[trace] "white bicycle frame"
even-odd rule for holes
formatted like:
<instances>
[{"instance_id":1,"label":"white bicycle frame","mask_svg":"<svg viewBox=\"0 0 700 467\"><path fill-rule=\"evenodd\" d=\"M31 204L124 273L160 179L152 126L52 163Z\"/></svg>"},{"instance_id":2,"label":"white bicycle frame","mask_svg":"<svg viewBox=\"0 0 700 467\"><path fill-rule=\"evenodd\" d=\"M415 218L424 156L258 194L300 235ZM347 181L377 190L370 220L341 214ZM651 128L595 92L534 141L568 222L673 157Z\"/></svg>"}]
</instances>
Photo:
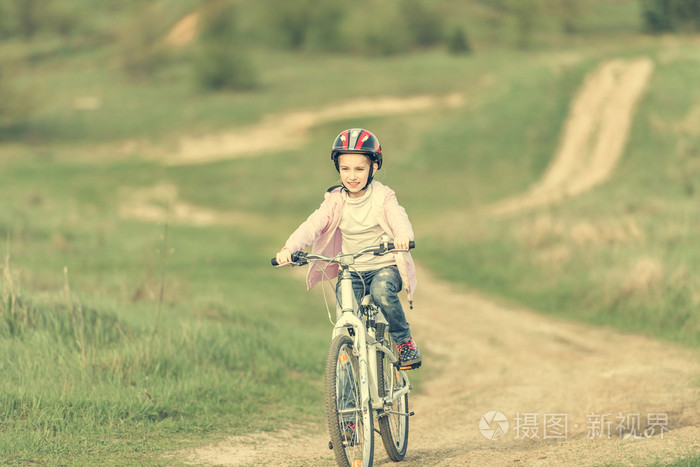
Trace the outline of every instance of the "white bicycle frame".
<instances>
[{"instance_id":1,"label":"white bicycle frame","mask_svg":"<svg viewBox=\"0 0 700 467\"><path fill-rule=\"evenodd\" d=\"M371 400L371 408L378 411L385 411L386 406L392 406L397 399L410 391L410 382L405 371L398 369L398 374L404 383L402 388L398 391L393 391L383 398L379 396L377 376L378 361L377 356L377 351L383 352L393 365L397 363L397 358L391 350L376 340L376 328L372 327L368 329L359 317L359 307L355 298L350 271L350 267L354 262L354 255L342 255L339 259L340 269L339 273L340 291L339 315L332 332L332 338L341 335L347 335L353 339L355 343L354 350L357 354L359 367L361 407L370 407ZM374 319L380 323L387 323L380 310ZM370 296L365 296L362 305L370 305ZM398 414L406 416L410 414Z\"/></svg>"}]
</instances>

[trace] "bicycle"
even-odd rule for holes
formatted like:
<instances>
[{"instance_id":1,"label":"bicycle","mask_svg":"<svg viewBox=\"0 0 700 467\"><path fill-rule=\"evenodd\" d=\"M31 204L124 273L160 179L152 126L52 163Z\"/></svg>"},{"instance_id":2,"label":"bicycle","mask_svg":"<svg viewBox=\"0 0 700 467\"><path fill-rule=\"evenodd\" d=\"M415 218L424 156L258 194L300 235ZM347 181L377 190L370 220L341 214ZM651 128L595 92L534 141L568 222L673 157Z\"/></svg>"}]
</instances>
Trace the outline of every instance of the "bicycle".
<instances>
[{"instance_id":1,"label":"bicycle","mask_svg":"<svg viewBox=\"0 0 700 467\"><path fill-rule=\"evenodd\" d=\"M330 438L329 447L334 452L338 466L349 467L372 466L374 454L374 432L378 430L390 460L397 462L403 460L407 450L409 427L409 419L414 413L408 411L408 395L412 388L404 368L399 366L397 348L388 331L388 324L379 307L366 294L358 306L352 286L351 270L356 258L365 254L383 255L404 250L395 249L393 243L387 241L382 244L365 248L355 253L347 254L341 253L333 258L321 255L294 251L291 264L278 265L274 257L271 262L275 266L303 266L311 260L339 264L340 295L337 307L338 318L334 326L326 362L325 381L325 397ZM410 242L409 249L416 247L414 242ZM376 417L379 430L373 425Z\"/></svg>"}]
</instances>

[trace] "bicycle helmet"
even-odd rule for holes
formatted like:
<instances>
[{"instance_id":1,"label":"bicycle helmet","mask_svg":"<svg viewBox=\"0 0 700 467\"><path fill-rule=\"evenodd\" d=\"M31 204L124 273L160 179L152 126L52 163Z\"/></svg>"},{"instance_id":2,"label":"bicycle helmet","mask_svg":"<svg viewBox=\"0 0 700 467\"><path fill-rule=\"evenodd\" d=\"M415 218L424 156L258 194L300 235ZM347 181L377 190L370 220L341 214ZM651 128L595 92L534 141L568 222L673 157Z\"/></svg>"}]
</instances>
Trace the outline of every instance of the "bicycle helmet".
<instances>
[{"instance_id":1,"label":"bicycle helmet","mask_svg":"<svg viewBox=\"0 0 700 467\"><path fill-rule=\"evenodd\" d=\"M381 146L376 136L369 131L361 128L353 128L342 131L336 138L333 144L331 154L331 159L335 164L338 171L338 155L345 153L358 153L368 155L373 162L378 163L378 169L381 169L383 160Z\"/></svg>"},{"instance_id":2,"label":"bicycle helmet","mask_svg":"<svg viewBox=\"0 0 700 467\"><path fill-rule=\"evenodd\" d=\"M342 131L336 138L333 144L331 154L331 159L334 163L337 171L339 172L338 156L341 154L352 153L357 153L367 155L373 163L377 163L377 170L381 169L383 159L381 146L376 136L369 131L361 128L353 128ZM370 163L369 176L366 184L361 190L365 190L373 180L374 172L374 166Z\"/></svg>"}]
</instances>

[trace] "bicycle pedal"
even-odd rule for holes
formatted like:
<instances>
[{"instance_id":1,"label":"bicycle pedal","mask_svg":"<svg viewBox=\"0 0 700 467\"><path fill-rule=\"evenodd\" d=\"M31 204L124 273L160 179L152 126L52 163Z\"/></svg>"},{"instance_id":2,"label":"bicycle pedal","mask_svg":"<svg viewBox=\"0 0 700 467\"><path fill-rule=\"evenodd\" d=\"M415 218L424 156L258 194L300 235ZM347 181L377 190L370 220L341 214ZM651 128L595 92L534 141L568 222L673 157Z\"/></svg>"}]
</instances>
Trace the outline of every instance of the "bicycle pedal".
<instances>
[{"instance_id":1,"label":"bicycle pedal","mask_svg":"<svg viewBox=\"0 0 700 467\"><path fill-rule=\"evenodd\" d=\"M399 370L406 370L417 369L421 367L422 363L423 362L419 362L411 365L402 366L398 366Z\"/></svg>"}]
</instances>

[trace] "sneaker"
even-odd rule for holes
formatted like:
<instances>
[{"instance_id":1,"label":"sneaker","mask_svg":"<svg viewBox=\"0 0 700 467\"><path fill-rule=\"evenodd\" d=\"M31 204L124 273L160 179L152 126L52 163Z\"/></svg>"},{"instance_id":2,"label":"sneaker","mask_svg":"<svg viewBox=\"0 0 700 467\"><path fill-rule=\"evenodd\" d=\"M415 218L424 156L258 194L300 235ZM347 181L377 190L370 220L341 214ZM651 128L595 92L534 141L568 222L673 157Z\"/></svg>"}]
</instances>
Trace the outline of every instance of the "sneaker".
<instances>
[{"instance_id":1,"label":"sneaker","mask_svg":"<svg viewBox=\"0 0 700 467\"><path fill-rule=\"evenodd\" d=\"M348 443L350 446L354 445L356 425L355 421L346 421L341 423L341 435L344 441Z\"/></svg>"},{"instance_id":2,"label":"sneaker","mask_svg":"<svg viewBox=\"0 0 700 467\"><path fill-rule=\"evenodd\" d=\"M401 370L414 369L420 367L422 363L422 358L420 353L418 350L412 337L408 341L402 344L396 344L399 351L399 367Z\"/></svg>"}]
</instances>

